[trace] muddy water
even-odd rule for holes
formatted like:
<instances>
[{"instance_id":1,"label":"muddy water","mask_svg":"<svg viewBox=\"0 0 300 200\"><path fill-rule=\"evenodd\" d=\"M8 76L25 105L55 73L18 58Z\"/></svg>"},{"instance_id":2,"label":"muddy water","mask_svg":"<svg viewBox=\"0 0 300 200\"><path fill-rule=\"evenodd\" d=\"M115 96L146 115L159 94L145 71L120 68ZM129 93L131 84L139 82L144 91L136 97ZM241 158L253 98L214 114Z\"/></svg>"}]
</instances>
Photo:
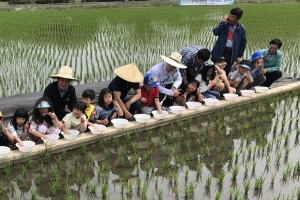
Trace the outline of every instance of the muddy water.
<instances>
[{"instance_id":1,"label":"muddy water","mask_svg":"<svg viewBox=\"0 0 300 200\"><path fill-rule=\"evenodd\" d=\"M178 195L178 199L215 199L216 195L220 193L220 199L273 199L278 197L282 198L296 199L299 185L300 163L297 168L297 163L300 159L299 135L300 131L298 94L286 94L279 97L231 109L225 110L205 116L140 133L138 132L132 135L114 139L109 141L101 140L95 145L64 154L52 155L49 163L42 159L35 161L31 164L27 162L19 166L13 166L11 174L7 179L2 168L1 173L1 183L3 191L0 195L0 199L30 199L33 191L37 189L37 199L101 199L104 192L103 188L108 185L107 199L160 199L158 194L161 194L162 199L175 199ZM55 195L51 195L50 188L54 181L59 180L60 186ZM261 187L256 186L255 182L261 177L264 181ZM223 171L225 174L223 182L219 183L218 178ZM248 181L250 185L248 193L246 196L244 186ZM233 174L234 170L238 171L235 179ZM208 184L210 176L211 180L210 187ZM67 191L71 191L69 197ZM27 170L24 174L25 165ZM15 188L10 187L13 183ZM40 181L37 180L40 175Z\"/></svg>"}]
</instances>

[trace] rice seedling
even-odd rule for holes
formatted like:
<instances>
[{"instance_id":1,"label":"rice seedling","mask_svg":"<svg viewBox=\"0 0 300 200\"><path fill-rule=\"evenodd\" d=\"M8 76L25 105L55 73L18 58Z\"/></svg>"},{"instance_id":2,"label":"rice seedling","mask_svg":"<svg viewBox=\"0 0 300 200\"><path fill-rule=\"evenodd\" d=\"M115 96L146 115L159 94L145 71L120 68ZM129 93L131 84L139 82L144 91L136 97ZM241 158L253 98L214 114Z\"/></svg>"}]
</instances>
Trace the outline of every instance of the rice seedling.
<instances>
[{"instance_id":1,"label":"rice seedling","mask_svg":"<svg viewBox=\"0 0 300 200\"><path fill-rule=\"evenodd\" d=\"M164 190L160 189L157 194L158 194L158 199L161 200L163 199L163 191Z\"/></svg>"},{"instance_id":2,"label":"rice seedling","mask_svg":"<svg viewBox=\"0 0 300 200\"><path fill-rule=\"evenodd\" d=\"M30 192L31 196L31 200L36 200L37 199L37 195L38 189L31 189Z\"/></svg>"},{"instance_id":3,"label":"rice seedling","mask_svg":"<svg viewBox=\"0 0 300 200\"><path fill-rule=\"evenodd\" d=\"M232 180L234 180L235 181L238 175L239 171L239 167L237 166L235 166L232 170Z\"/></svg>"},{"instance_id":4,"label":"rice seedling","mask_svg":"<svg viewBox=\"0 0 300 200\"><path fill-rule=\"evenodd\" d=\"M147 198L147 191L148 189L147 184L144 184L142 189L142 193L141 198L142 200L146 200Z\"/></svg>"},{"instance_id":5,"label":"rice seedling","mask_svg":"<svg viewBox=\"0 0 300 200\"><path fill-rule=\"evenodd\" d=\"M63 149L60 156L61 158L61 160L65 160L66 156L66 151L67 150Z\"/></svg>"},{"instance_id":6,"label":"rice seedling","mask_svg":"<svg viewBox=\"0 0 300 200\"><path fill-rule=\"evenodd\" d=\"M0 183L0 194L2 194L3 190L3 186L1 181Z\"/></svg>"},{"instance_id":7,"label":"rice seedling","mask_svg":"<svg viewBox=\"0 0 300 200\"><path fill-rule=\"evenodd\" d=\"M4 173L5 171L6 178L9 178L11 173L11 170L10 161L7 161L5 164L4 169Z\"/></svg>"},{"instance_id":8,"label":"rice seedling","mask_svg":"<svg viewBox=\"0 0 300 200\"><path fill-rule=\"evenodd\" d=\"M45 146L44 157L44 161L47 163L49 163L51 158L52 150L50 146L46 145Z\"/></svg>"},{"instance_id":9,"label":"rice seedling","mask_svg":"<svg viewBox=\"0 0 300 200\"><path fill-rule=\"evenodd\" d=\"M262 190L263 185L265 180L265 178L264 178L261 176L255 179L255 190Z\"/></svg>"},{"instance_id":10,"label":"rice seedling","mask_svg":"<svg viewBox=\"0 0 300 200\"><path fill-rule=\"evenodd\" d=\"M136 141L134 142L132 142L131 146L135 154L137 151L137 147L138 145Z\"/></svg>"},{"instance_id":11,"label":"rice seedling","mask_svg":"<svg viewBox=\"0 0 300 200\"><path fill-rule=\"evenodd\" d=\"M211 185L212 177L211 175L208 175L205 181L206 185L205 183L205 187L209 189Z\"/></svg>"},{"instance_id":12,"label":"rice seedling","mask_svg":"<svg viewBox=\"0 0 300 200\"><path fill-rule=\"evenodd\" d=\"M244 196L247 196L250 188L250 181L248 180L246 181L245 181L243 185L244 187Z\"/></svg>"},{"instance_id":13,"label":"rice seedling","mask_svg":"<svg viewBox=\"0 0 300 200\"><path fill-rule=\"evenodd\" d=\"M120 146L119 145L119 138L114 138L113 141L113 145L116 147Z\"/></svg>"},{"instance_id":14,"label":"rice seedling","mask_svg":"<svg viewBox=\"0 0 300 200\"><path fill-rule=\"evenodd\" d=\"M37 175L36 173L35 181L36 185L39 185L40 183L41 176L39 172Z\"/></svg>"},{"instance_id":15,"label":"rice seedling","mask_svg":"<svg viewBox=\"0 0 300 200\"><path fill-rule=\"evenodd\" d=\"M15 182L11 180L9 182L10 190L14 192L15 190Z\"/></svg>"},{"instance_id":16,"label":"rice seedling","mask_svg":"<svg viewBox=\"0 0 300 200\"><path fill-rule=\"evenodd\" d=\"M215 195L215 200L220 200L221 196L221 194L218 190Z\"/></svg>"},{"instance_id":17,"label":"rice seedling","mask_svg":"<svg viewBox=\"0 0 300 200\"><path fill-rule=\"evenodd\" d=\"M226 174L224 170L222 169L221 169L219 174L218 177L218 183L219 185L223 184L224 179Z\"/></svg>"},{"instance_id":18,"label":"rice seedling","mask_svg":"<svg viewBox=\"0 0 300 200\"><path fill-rule=\"evenodd\" d=\"M30 170L32 167L32 160L30 158L26 157L26 164Z\"/></svg>"},{"instance_id":19,"label":"rice seedling","mask_svg":"<svg viewBox=\"0 0 300 200\"><path fill-rule=\"evenodd\" d=\"M130 136L127 132L127 134L125 134L125 143L128 144L130 143Z\"/></svg>"}]
</instances>

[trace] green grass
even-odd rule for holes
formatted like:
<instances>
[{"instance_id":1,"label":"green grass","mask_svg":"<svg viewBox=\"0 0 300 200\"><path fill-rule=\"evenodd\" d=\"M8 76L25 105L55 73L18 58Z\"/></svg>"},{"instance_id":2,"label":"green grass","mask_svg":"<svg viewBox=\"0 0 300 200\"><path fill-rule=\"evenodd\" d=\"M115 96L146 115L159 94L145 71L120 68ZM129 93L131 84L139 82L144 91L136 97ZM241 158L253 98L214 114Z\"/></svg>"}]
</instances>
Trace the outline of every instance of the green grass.
<instances>
[{"instance_id":1,"label":"green grass","mask_svg":"<svg viewBox=\"0 0 300 200\"><path fill-rule=\"evenodd\" d=\"M112 79L114 68L130 63L134 61L143 73L157 63L162 61L159 55L168 55L174 51L180 51L183 47L194 44L204 46L211 50L216 39L211 30L219 23L223 15L227 14L233 6L186 6L180 7L115 8L99 9L67 10L54 10L11 12L4 11L0 13L0 36L1 54L0 63L4 72L0 76L1 90L0 97L25 92L41 91L50 82L49 75L57 72L60 66L68 65L73 68L75 76L80 79L80 83ZM241 21L247 29L248 43L244 58L247 58L256 50L268 47L269 41L273 38L280 38L283 42L284 62L282 69L292 75L299 77L298 60L300 25L298 16L300 4L260 4L256 5L239 5L245 11Z\"/></svg>"}]
</instances>

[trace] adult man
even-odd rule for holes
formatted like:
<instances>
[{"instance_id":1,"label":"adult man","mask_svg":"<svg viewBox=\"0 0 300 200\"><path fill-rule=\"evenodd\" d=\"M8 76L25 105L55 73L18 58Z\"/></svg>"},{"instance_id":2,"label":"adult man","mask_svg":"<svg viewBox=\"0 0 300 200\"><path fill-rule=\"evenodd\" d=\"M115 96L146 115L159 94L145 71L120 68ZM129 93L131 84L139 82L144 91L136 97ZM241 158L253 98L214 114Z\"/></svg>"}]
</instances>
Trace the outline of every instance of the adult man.
<instances>
[{"instance_id":1,"label":"adult man","mask_svg":"<svg viewBox=\"0 0 300 200\"><path fill-rule=\"evenodd\" d=\"M187 67L186 69L182 68L179 69L182 77L183 83L185 84L190 80L195 79L199 73L202 67L202 64L208 60L209 60L210 56L210 52L209 50L202 47L203 46L197 46L193 45L191 46L185 47L180 53L182 57L182 61L181 59L182 64L186 66Z\"/></svg>"},{"instance_id":2,"label":"adult man","mask_svg":"<svg viewBox=\"0 0 300 200\"><path fill-rule=\"evenodd\" d=\"M233 8L229 15L225 15L223 20L218 26L213 29L213 34L218 37L216 43L211 52L212 56L212 62L217 62L215 61L223 55L226 59L227 65L224 70L226 71L226 75L228 75L231 69L231 67L234 62L239 63L246 47L247 41L246 35L246 31L243 25L239 23L239 21L243 15L243 11L239 8Z\"/></svg>"},{"instance_id":3,"label":"adult man","mask_svg":"<svg viewBox=\"0 0 300 200\"><path fill-rule=\"evenodd\" d=\"M261 74L265 76L266 77L266 81L262 83L262 86L270 87L274 81L278 80L282 75L282 71L280 71L280 67L282 64L282 53L279 49L281 48L282 44L282 42L278 39L274 39L269 43L270 47L262 50L259 51L261 51L263 55L264 67L261 71Z\"/></svg>"},{"instance_id":4,"label":"adult man","mask_svg":"<svg viewBox=\"0 0 300 200\"><path fill-rule=\"evenodd\" d=\"M148 72L149 73L153 74L157 77L158 81L161 84L158 86L159 92L159 98L162 103L162 106L168 107L173 105L175 100L176 99L172 97L176 97L181 93L178 89L182 83L182 78L178 69L181 68L183 69L187 67L181 64L182 56L178 53L174 52L176 53L173 53L168 57L160 55L164 61L152 67Z\"/></svg>"},{"instance_id":5,"label":"adult man","mask_svg":"<svg viewBox=\"0 0 300 200\"><path fill-rule=\"evenodd\" d=\"M134 121L135 120L133 116L136 111L141 107L141 102L139 101L141 97L141 92L140 88L139 83L143 81L143 76L140 72L136 65L133 63L115 69L115 72L117 76L111 81L108 87L113 93L115 100L117 101L121 108L124 114L124 117L130 121ZM127 96L130 89L134 89L134 95L129 97L130 96Z\"/></svg>"},{"instance_id":6,"label":"adult man","mask_svg":"<svg viewBox=\"0 0 300 200\"><path fill-rule=\"evenodd\" d=\"M52 83L51 83L45 88L43 96L47 96L51 101L53 106L53 110L59 120L62 120L63 118L67 113L65 109L66 105L68 107L71 112L73 110L73 106L77 101L76 93L75 90L74 86L70 85L71 81L75 81L74 80L78 81L76 78L72 77L72 70L70 67L66 66L62 66L59 71L60 72L56 75L51 75L48 77L53 78L58 80Z\"/></svg>"}]
</instances>

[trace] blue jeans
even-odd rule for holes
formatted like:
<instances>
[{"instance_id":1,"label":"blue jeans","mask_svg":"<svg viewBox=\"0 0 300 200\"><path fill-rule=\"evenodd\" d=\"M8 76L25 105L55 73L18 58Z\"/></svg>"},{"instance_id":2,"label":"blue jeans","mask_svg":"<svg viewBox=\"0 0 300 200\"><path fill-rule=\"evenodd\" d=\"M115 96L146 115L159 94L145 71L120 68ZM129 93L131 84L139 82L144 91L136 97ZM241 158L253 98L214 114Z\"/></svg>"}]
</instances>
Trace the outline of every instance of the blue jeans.
<instances>
[{"instance_id":1,"label":"blue jeans","mask_svg":"<svg viewBox=\"0 0 300 200\"><path fill-rule=\"evenodd\" d=\"M220 93L215 91L208 90L204 92L201 92L202 95L206 97L204 98L212 98L216 99L217 97L217 100L220 96Z\"/></svg>"}]
</instances>

